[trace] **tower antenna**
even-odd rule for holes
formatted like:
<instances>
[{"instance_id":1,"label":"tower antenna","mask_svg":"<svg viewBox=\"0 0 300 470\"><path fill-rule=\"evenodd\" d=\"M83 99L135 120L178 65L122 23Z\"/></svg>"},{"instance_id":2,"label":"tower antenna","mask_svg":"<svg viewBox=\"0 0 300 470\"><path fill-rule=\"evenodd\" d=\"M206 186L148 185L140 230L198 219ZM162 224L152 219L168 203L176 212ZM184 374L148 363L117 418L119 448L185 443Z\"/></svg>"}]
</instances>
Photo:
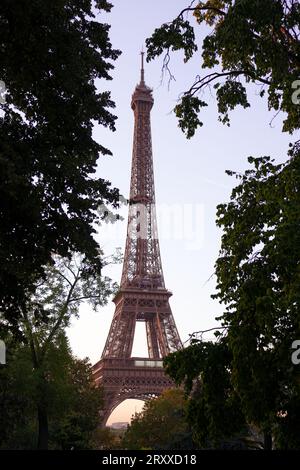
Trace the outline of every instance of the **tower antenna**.
<instances>
[{"instance_id":1,"label":"tower antenna","mask_svg":"<svg viewBox=\"0 0 300 470\"><path fill-rule=\"evenodd\" d=\"M141 84L143 85L145 84L144 75L144 53L145 55L144 51L143 46L140 55L141 53Z\"/></svg>"}]
</instances>

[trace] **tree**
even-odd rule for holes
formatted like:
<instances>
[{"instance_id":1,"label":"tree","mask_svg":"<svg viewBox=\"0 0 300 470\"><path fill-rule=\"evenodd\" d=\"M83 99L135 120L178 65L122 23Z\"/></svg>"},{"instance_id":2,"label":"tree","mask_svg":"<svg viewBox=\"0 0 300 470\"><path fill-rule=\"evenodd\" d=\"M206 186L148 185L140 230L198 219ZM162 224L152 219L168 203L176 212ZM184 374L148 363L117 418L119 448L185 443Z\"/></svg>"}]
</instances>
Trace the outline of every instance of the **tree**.
<instances>
[{"instance_id":1,"label":"tree","mask_svg":"<svg viewBox=\"0 0 300 470\"><path fill-rule=\"evenodd\" d=\"M43 391L47 396L49 424L49 448L54 449L90 449L98 446L99 412L102 406L102 392L100 388L96 388L92 375L92 369L87 360L80 360L72 355L68 342L64 333L60 332L50 346L44 366L44 371L47 378ZM6 367L0 370L0 404L1 408L0 443L0 449L34 449L36 445L36 404L39 399L40 387L40 377L37 371L32 368L31 352L27 345L16 343L11 336L9 340L9 359Z\"/></svg>"},{"instance_id":2,"label":"tree","mask_svg":"<svg viewBox=\"0 0 300 470\"><path fill-rule=\"evenodd\" d=\"M122 435L121 430L118 430L112 429L108 427L102 428L104 427L98 427L97 432L95 438L95 444L94 448L100 450L120 450L121 448L121 443Z\"/></svg>"},{"instance_id":3,"label":"tree","mask_svg":"<svg viewBox=\"0 0 300 470\"><path fill-rule=\"evenodd\" d=\"M95 232L94 223L97 219L97 207L103 203L116 205L119 191L110 187L109 182L95 175L99 155L111 155L110 151L93 138L93 127L95 122L114 131L116 117L109 110L115 106L108 92L97 92L95 81L111 80L110 72L120 52L112 48L109 38L109 25L96 21L96 14L110 11L112 5L105 0L54 0L50 2L15 0L2 0L0 7L0 79L6 86L5 101L1 98L0 135L0 311L17 333L19 310L28 300L38 279L45 274L45 267L51 263L53 254L68 257L75 251L82 253L97 266L101 265L97 244L93 236Z\"/></svg>"},{"instance_id":4,"label":"tree","mask_svg":"<svg viewBox=\"0 0 300 470\"><path fill-rule=\"evenodd\" d=\"M35 292L19 312L22 332L30 350L32 366L36 380L36 390L35 399L38 421L38 448L47 448L49 435L48 416L48 411L51 401L48 394L49 380L47 366L52 349L58 337L69 324L71 317L77 315L80 304L84 301L88 302L95 309L102 305L106 304L109 296L116 291L117 287L109 278L101 275L86 259L81 256L74 255L72 260L57 258L54 266L50 266L45 270L46 277L37 282ZM119 260L118 254L112 258L113 263ZM106 264L111 260L107 259Z\"/></svg>"},{"instance_id":5,"label":"tree","mask_svg":"<svg viewBox=\"0 0 300 470\"><path fill-rule=\"evenodd\" d=\"M297 141L290 149L288 163L277 165L268 157L248 159L255 167L242 175L235 175L242 181L233 191L229 203L218 206L217 223L223 230L221 251L216 263L217 293L214 297L224 304L225 312L220 318L225 329L227 345L230 355L231 385L240 401L241 409L247 423L257 426L264 434L264 448L271 448L273 440L277 448L299 448L299 372L291 360L293 342L299 338L299 206L300 147ZM283 130L292 133L299 128L299 38L300 4L291 0L209 0L192 4L183 10L174 21L161 27L147 40L148 61L166 51L163 68L169 70L170 51L183 49L186 62L197 50L194 29L184 15L191 10L198 24L208 26L213 29L204 39L202 48L203 68L210 72L199 76L175 108L182 129L190 138L201 123L198 114L207 103L199 98L211 85L215 88L220 121L229 125L229 111L240 105L248 107L247 87L249 83L261 85L260 96L268 95L268 109L286 113ZM186 362L193 361L192 350L187 350ZM209 403L213 405L213 397L207 397ZM177 374L175 363L173 375Z\"/></svg>"},{"instance_id":6,"label":"tree","mask_svg":"<svg viewBox=\"0 0 300 470\"><path fill-rule=\"evenodd\" d=\"M300 236L299 232L300 218L300 143L290 147L289 162L275 165L270 157L256 158L250 157L249 162L254 166L242 175L228 171L239 179L239 184L233 189L230 202L218 206L218 225L223 231L220 255L216 262L217 292L213 297L224 305L224 312L220 317L223 333L218 332L218 343L196 342L186 349L173 354L165 359L166 372L179 384L184 384L190 395L188 403L188 418L196 440L201 445L206 445L206 436L215 446L234 433L240 434L245 425L264 435L264 449L271 449L274 442L276 449L299 449L300 387L300 368L292 362L293 344L300 336L300 279L299 275L300 257Z\"/></svg>"},{"instance_id":7,"label":"tree","mask_svg":"<svg viewBox=\"0 0 300 470\"><path fill-rule=\"evenodd\" d=\"M34 444L31 437L34 433L31 418L34 412L34 408L30 398L33 396L33 389L31 380L27 380L32 376L32 363L26 359L24 354L18 354L16 350L17 348L16 342L10 334L5 334L5 341L7 348L7 364L0 367L0 449L7 448L16 448L29 446Z\"/></svg>"},{"instance_id":8,"label":"tree","mask_svg":"<svg viewBox=\"0 0 300 470\"><path fill-rule=\"evenodd\" d=\"M99 444L98 427L99 429L99 415L103 404L102 389L96 387L93 376L91 365L87 359L81 360L74 358L69 367L68 388L68 395L65 405L65 410L62 410L59 416L58 411L62 406L56 407L51 401L51 408L55 414L55 420L50 416L50 431L49 429L50 444L61 449L69 450L71 449L84 450L96 448Z\"/></svg>"},{"instance_id":9,"label":"tree","mask_svg":"<svg viewBox=\"0 0 300 470\"><path fill-rule=\"evenodd\" d=\"M175 108L175 112L179 120L179 125L189 138L193 136L197 127L204 125L199 116L200 110L208 104L202 97L207 90L215 89L220 122L229 125L229 112L239 105L245 108L250 106L247 95L247 84L252 83L260 86L260 96L268 95L268 108L277 113L281 111L286 113L283 130L292 133L295 129L299 129L300 116L299 99L299 78L300 66L299 57L300 43L299 38L300 4L293 0L206 0L198 2L192 2L190 6L183 9L174 20L157 28L147 42L147 61L151 60L165 52L163 68L173 77L169 67L171 51L183 50L186 63L198 49L194 28L186 15L192 11L195 22L202 26L207 26L209 30L202 43L202 67L206 72L197 76L188 90L184 93Z\"/></svg>"},{"instance_id":10,"label":"tree","mask_svg":"<svg viewBox=\"0 0 300 470\"><path fill-rule=\"evenodd\" d=\"M300 447L296 423L299 419L300 389L300 370L293 364L291 359L293 342L300 337L300 279L299 275L300 255L300 198L300 148L299 143L289 149L290 160L286 164L276 165L267 157L254 159L250 156L249 161L255 168L246 171L244 175L235 175L241 183L233 190L230 203L218 205L217 223L223 230L220 256L216 262L217 290L215 297L225 305L225 311L221 318L223 326L227 327L228 342L232 355L233 382L241 401L243 410L248 420L257 424L264 433L271 447L271 435L275 436L279 429L285 429L285 447L293 446Z\"/></svg>"},{"instance_id":11,"label":"tree","mask_svg":"<svg viewBox=\"0 0 300 470\"><path fill-rule=\"evenodd\" d=\"M231 378L232 356L228 346L226 337L222 337L219 342L206 342L192 339L190 346L167 356L164 360L165 371L174 380L177 385L183 385L188 396L187 403L187 419L190 426L195 443L201 448L244 449L249 446L251 433L242 410L239 397L232 385Z\"/></svg>"},{"instance_id":12,"label":"tree","mask_svg":"<svg viewBox=\"0 0 300 470\"><path fill-rule=\"evenodd\" d=\"M168 389L160 397L146 402L144 408L141 413L136 413L133 418L124 436L122 445L127 449L152 449L156 450L169 449L185 449L192 448L192 444L191 435L185 417L185 409L186 405L183 391L179 389Z\"/></svg>"}]
</instances>

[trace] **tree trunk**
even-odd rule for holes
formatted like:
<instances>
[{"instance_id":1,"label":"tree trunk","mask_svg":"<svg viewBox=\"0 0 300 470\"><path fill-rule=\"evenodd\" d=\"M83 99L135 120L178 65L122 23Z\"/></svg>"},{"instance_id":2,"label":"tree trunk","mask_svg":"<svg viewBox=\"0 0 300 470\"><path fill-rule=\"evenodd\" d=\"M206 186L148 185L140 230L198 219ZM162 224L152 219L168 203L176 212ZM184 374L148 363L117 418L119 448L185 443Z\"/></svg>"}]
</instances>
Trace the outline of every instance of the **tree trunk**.
<instances>
[{"instance_id":1,"label":"tree trunk","mask_svg":"<svg viewBox=\"0 0 300 470\"><path fill-rule=\"evenodd\" d=\"M272 435L268 432L264 432L264 450L272 450Z\"/></svg>"},{"instance_id":2,"label":"tree trunk","mask_svg":"<svg viewBox=\"0 0 300 470\"><path fill-rule=\"evenodd\" d=\"M49 435L48 430L48 416L46 407L42 404L38 404L38 441L37 448L40 449L47 450L48 448L48 439Z\"/></svg>"}]
</instances>

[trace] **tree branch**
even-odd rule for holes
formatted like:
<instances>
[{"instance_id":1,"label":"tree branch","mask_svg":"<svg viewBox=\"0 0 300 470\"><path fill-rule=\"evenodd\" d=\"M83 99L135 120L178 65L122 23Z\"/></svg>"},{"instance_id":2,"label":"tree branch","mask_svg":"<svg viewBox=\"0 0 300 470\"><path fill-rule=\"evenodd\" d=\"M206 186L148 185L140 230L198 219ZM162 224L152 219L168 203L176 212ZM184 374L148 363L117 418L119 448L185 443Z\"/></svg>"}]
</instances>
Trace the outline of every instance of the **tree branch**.
<instances>
[{"instance_id":1,"label":"tree branch","mask_svg":"<svg viewBox=\"0 0 300 470\"><path fill-rule=\"evenodd\" d=\"M220 15L225 16L226 14L227 13L215 7L205 6L202 7L188 7L184 9L178 14L177 18L182 18L182 17L185 12L192 11L213 11Z\"/></svg>"},{"instance_id":2,"label":"tree branch","mask_svg":"<svg viewBox=\"0 0 300 470\"><path fill-rule=\"evenodd\" d=\"M70 280L61 272L59 271L58 273L62 278L66 280L67 283L71 286L72 286L72 284ZM75 277L75 274L74 275Z\"/></svg>"},{"instance_id":3,"label":"tree branch","mask_svg":"<svg viewBox=\"0 0 300 470\"><path fill-rule=\"evenodd\" d=\"M47 338L45 341L41 350L41 354L42 358L44 357L47 351L49 345L52 339L55 335L61 324L68 310L68 307L70 303L72 296L72 294L79 279L78 275L75 279L69 290L67 298L63 306L62 307L60 315L59 315L57 320Z\"/></svg>"},{"instance_id":4,"label":"tree branch","mask_svg":"<svg viewBox=\"0 0 300 470\"><path fill-rule=\"evenodd\" d=\"M93 296L83 296L75 298L70 299L69 303L82 300L93 299L99 298L98 294Z\"/></svg>"},{"instance_id":5,"label":"tree branch","mask_svg":"<svg viewBox=\"0 0 300 470\"><path fill-rule=\"evenodd\" d=\"M222 77L231 76L238 76L242 75L247 76L254 80L258 81L267 85L271 85L272 82L266 79L260 77L256 77L244 70L237 70L239 71L219 72L214 72L196 80L190 88L184 95L189 95L193 96L203 88L208 85L212 82Z\"/></svg>"},{"instance_id":6,"label":"tree branch","mask_svg":"<svg viewBox=\"0 0 300 470\"><path fill-rule=\"evenodd\" d=\"M71 272L74 277L75 279L76 277L76 276L75 272L71 269L70 264L68 264L64 263L64 265L66 268L67 269ZM76 267L78 268L77 265Z\"/></svg>"},{"instance_id":7,"label":"tree branch","mask_svg":"<svg viewBox=\"0 0 300 470\"><path fill-rule=\"evenodd\" d=\"M24 326L28 336L29 343L33 364L35 368L37 368L39 364L38 351L37 352L38 347L35 341L34 335L33 333L31 324L27 314L25 310L22 309L20 310L21 314L22 319L23 317Z\"/></svg>"},{"instance_id":8,"label":"tree branch","mask_svg":"<svg viewBox=\"0 0 300 470\"><path fill-rule=\"evenodd\" d=\"M184 342L183 344L185 344L190 341L191 341L192 338L197 335L203 335L205 333L217 330L223 330L228 329L228 326L219 326L221 327L216 327L205 330L202 330L194 332L191 334L189 334L189 339Z\"/></svg>"}]
</instances>

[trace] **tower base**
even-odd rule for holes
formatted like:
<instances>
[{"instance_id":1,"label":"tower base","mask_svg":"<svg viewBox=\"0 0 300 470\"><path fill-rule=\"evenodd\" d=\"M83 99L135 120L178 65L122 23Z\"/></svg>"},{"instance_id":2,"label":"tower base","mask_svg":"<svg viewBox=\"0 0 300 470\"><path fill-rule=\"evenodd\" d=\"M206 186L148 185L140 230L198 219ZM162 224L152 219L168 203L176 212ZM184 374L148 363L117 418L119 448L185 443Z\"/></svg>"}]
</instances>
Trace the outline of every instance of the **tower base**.
<instances>
[{"instance_id":1,"label":"tower base","mask_svg":"<svg viewBox=\"0 0 300 470\"><path fill-rule=\"evenodd\" d=\"M104 397L104 406L100 417L102 426L105 426L108 418L114 409L122 402L127 399L139 399L145 401L158 397L163 391L174 386L174 382L166 376L163 367L162 360L157 360L146 358L130 358L126 359L114 358L103 358L93 366L93 373L96 384L103 387Z\"/></svg>"}]
</instances>

